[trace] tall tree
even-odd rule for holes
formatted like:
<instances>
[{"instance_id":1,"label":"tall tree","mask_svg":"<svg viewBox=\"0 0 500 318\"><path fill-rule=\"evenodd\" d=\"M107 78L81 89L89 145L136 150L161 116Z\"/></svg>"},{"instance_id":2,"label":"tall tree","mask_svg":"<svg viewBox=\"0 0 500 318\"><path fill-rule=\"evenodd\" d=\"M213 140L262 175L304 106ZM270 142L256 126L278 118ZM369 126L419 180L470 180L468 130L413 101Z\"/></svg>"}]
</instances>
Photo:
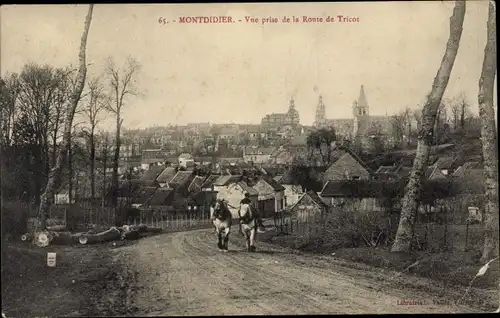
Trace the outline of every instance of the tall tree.
<instances>
[{"instance_id":1,"label":"tall tree","mask_svg":"<svg viewBox=\"0 0 500 318\"><path fill-rule=\"evenodd\" d=\"M4 79L0 79L0 111L1 133L2 140L0 141L2 146L8 146L12 144L13 127L16 121L16 117L19 113L16 107L16 105L18 98L20 86L19 79L18 75L15 73L6 75Z\"/></svg>"},{"instance_id":2,"label":"tall tree","mask_svg":"<svg viewBox=\"0 0 500 318\"><path fill-rule=\"evenodd\" d=\"M89 91L89 100L87 106L84 110L89 125L88 129L84 129L83 132L87 135L89 156L89 164L90 186L91 198L93 204L95 200L95 174L96 152L96 128L100 120L100 115L103 109L104 109L106 97L104 93L103 86L98 78L93 78L88 83Z\"/></svg>"},{"instance_id":3,"label":"tall tree","mask_svg":"<svg viewBox=\"0 0 500 318\"><path fill-rule=\"evenodd\" d=\"M121 127L123 122L122 111L125 104L125 98L129 95L138 95L138 92L134 86L134 75L139 72L140 66L135 59L129 57L127 61L127 65L122 73L120 70L115 64L111 58L108 59L107 72L110 88L111 90L109 103L107 103L107 109L115 115L116 121L115 143L114 147L113 168L112 174L113 192L112 205L116 207L117 203L118 177L118 172L120 153L120 148L121 144L120 135Z\"/></svg>"},{"instance_id":4,"label":"tall tree","mask_svg":"<svg viewBox=\"0 0 500 318\"><path fill-rule=\"evenodd\" d=\"M313 156L315 151L318 151L321 157L321 160L324 166L327 166L331 164L331 156L333 147L333 143L337 141L336 130L332 127L327 128L321 128L315 131L313 131L308 135L306 143L311 156Z\"/></svg>"},{"instance_id":5,"label":"tall tree","mask_svg":"<svg viewBox=\"0 0 500 318\"><path fill-rule=\"evenodd\" d=\"M65 162L71 140L71 132L73 125L73 118L81 96L85 83L87 69L86 60L86 50L87 40L92 18L93 4L90 4L84 25L84 30L81 39L79 54L79 67L76 79L76 84L71 96L70 101L67 108L64 126L64 130L62 147L59 149L55 167L53 167L50 173L45 190L41 198L41 202L39 210L39 216L40 220L37 231L41 231L46 229L46 221L52 198L54 197L55 186L59 183L63 166Z\"/></svg>"},{"instance_id":6,"label":"tall tree","mask_svg":"<svg viewBox=\"0 0 500 318\"><path fill-rule=\"evenodd\" d=\"M64 122L65 110L66 101L70 98L71 92L73 88L73 79L71 78L75 70L69 69L57 69L56 74L59 84L56 89L53 104L53 106L50 111L51 111L50 117L52 141L51 148L51 167L54 167L56 163L58 143L59 138L61 134L61 128Z\"/></svg>"},{"instance_id":7,"label":"tall tree","mask_svg":"<svg viewBox=\"0 0 500 318\"><path fill-rule=\"evenodd\" d=\"M497 136L495 124L494 99L494 86L496 70L496 11L494 2L490 1L489 6L487 26L487 41L484 53L484 58L481 76L479 82L479 91L478 95L479 113L481 120L481 130L482 148L484 164L485 190L485 206L484 210L485 224L485 232L484 245L481 260L485 262L491 259L497 252L499 236L498 229L499 214L498 195L498 153Z\"/></svg>"},{"instance_id":8,"label":"tall tree","mask_svg":"<svg viewBox=\"0 0 500 318\"><path fill-rule=\"evenodd\" d=\"M433 134L436 117L443 95L446 89L459 47L462 34L466 5L466 1L456 1L450 21L450 32L445 52L439 69L433 83L431 91L423 108L421 128L419 132L416 155L413 166L402 203L402 207L399 225L394 243L392 247L392 252L409 252L413 235L413 228L421 194L421 187L424 171L428 164L431 146L433 139Z\"/></svg>"}]
</instances>

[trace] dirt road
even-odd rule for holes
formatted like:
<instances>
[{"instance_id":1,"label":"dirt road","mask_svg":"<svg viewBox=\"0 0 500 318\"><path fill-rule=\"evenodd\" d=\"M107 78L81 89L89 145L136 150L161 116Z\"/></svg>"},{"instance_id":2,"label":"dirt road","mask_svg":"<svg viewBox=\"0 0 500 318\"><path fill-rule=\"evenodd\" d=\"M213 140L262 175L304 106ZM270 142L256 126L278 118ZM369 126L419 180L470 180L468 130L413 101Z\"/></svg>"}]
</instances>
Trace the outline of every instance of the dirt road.
<instances>
[{"instance_id":1,"label":"dirt road","mask_svg":"<svg viewBox=\"0 0 500 318\"><path fill-rule=\"evenodd\" d=\"M117 260L130 262L130 272L137 273L126 294L120 296L124 306L132 308L135 315L210 315L271 314L410 313L447 313L470 312L474 310L452 304L449 300L422 291L407 289L390 280L393 273L376 270L372 271L354 269L338 265L333 258L298 254L274 245L258 242L256 254L245 252L242 239L234 230L231 235L228 254L217 251L215 234L208 229L188 232L171 233L143 239L136 244L115 250Z\"/></svg>"}]
</instances>

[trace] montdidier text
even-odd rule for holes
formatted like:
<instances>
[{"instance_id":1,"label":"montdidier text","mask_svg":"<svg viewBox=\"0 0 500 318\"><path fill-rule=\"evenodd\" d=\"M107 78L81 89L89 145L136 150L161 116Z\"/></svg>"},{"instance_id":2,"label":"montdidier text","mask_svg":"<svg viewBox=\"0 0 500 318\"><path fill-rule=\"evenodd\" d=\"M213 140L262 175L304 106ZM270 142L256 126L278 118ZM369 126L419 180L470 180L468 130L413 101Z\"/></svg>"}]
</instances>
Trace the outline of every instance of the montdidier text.
<instances>
[{"instance_id":1,"label":"montdidier text","mask_svg":"<svg viewBox=\"0 0 500 318\"><path fill-rule=\"evenodd\" d=\"M232 23L234 22L231 16L213 16L209 17L203 16L199 16L197 17L179 17L178 22L181 23L203 23L207 24L208 23L215 23L213 24L222 23Z\"/></svg>"}]
</instances>

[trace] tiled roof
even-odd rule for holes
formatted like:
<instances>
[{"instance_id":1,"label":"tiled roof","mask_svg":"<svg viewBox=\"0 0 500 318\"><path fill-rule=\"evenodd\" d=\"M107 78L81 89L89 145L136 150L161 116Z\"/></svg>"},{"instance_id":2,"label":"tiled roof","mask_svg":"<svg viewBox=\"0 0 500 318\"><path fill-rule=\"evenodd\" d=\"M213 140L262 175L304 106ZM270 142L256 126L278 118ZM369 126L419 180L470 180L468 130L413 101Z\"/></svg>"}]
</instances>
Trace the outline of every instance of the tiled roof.
<instances>
[{"instance_id":1,"label":"tiled roof","mask_svg":"<svg viewBox=\"0 0 500 318\"><path fill-rule=\"evenodd\" d=\"M206 177L196 176L195 177L190 184L188 188L189 191L195 191L201 189L201 187Z\"/></svg>"},{"instance_id":2,"label":"tiled roof","mask_svg":"<svg viewBox=\"0 0 500 318\"><path fill-rule=\"evenodd\" d=\"M275 150L275 148L273 147L262 147L258 148L245 148L245 154L248 155L271 155Z\"/></svg>"},{"instance_id":3,"label":"tiled roof","mask_svg":"<svg viewBox=\"0 0 500 318\"><path fill-rule=\"evenodd\" d=\"M315 192L311 190L309 190L301 196L297 202L291 207L290 206L290 210L294 208L306 195L310 197L312 201L319 205L319 206L324 208L328 208L328 206L320 196Z\"/></svg>"},{"instance_id":4,"label":"tiled roof","mask_svg":"<svg viewBox=\"0 0 500 318\"><path fill-rule=\"evenodd\" d=\"M158 188L157 188L155 192L152 195L147 202L149 206L160 206L169 205L169 204L173 197L174 192L172 189Z\"/></svg>"},{"instance_id":5,"label":"tiled roof","mask_svg":"<svg viewBox=\"0 0 500 318\"><path fill-rule=\"evenodd\" d=\"M327 181L321 192L321 197L377 197L384 196L385 193L397 193L402 194L406 180L400 180L393 182L387 182L371 180L354 180L350 181Z\"/></svg>"},{"instance_id":6,"label":"tiled roof","mask_svg":"<svg viewBox=\"0 0 500 318\"><path fill-rule=\"evenodd\" d=\"M175 167L168 167L164 169L156 179L156 181L160 182L161 183L166 183L170 181L175 175L177 171L176 171Z\"/></svg>"},{"instance_id":7,"label":"tiled roof","mask_svg":"<svg viewBox=\"0 0 500 318\"><path fill-rule=\"evenodd\" d=\"M191 172L193 171L178 171L175 176L171 179L170 183L174 185L180 186L184 185L188 182L193 173Z\"/></svg>"},{"instance_id":8,"label":"tiled roof","mask_svg":"<svg viewBox=\"0 0 500 318\"><path fill-rule=\"evenodd\" d=\"M136 191L135 193L131 200L132 204L146 204L147 202L156 190L156 187L143 187Z\"/></svg>"},{"instance_id":9,"label":"tiled roof","mask_svg":"<svg viewBox=\"0 0 500 318\"><path fill-rule=\"evenodd\" d=\"M179 159L193 159L193 156L191 154L187 153L182 153L179 157Z\"/></svg>"},{"instance_id":10,"label":"tiled roof","mask_svg":"<svg viewBox=\"0 0 500 318\"><path fill-rule=\"evenodd\" d=\"M261 125L250 125L246 127L247 134L248 133L259 133L261 129L260 126Z\"/></svg>"},{"instance_id":11,"label":"tiled roof","mask_svg":"<svg viewBox=\"0 0 500 318\"><path fill-rule=\"evenodd\" d=\"M144 173L140 178L140 180L145 181L152 181L156 180L156 179L165 168L164 166L153 166L144 172Z\"/></svg>"},{"instance_id":12,"label":"tiled roof","mask_svg":"<svg viewBox=\"0 0 500 318\"><path fill-rule=\"evenodd\" d=\"M376 174L391 173L397 173L401 167L399 166L380 166L376 172L375 172Z\"/></svg>"},{"instance_id":13,"label":"tiled roof","mask_svg":"<svg viewBox=\"0 0 500 318\"><path fill-rule=\"evenodd\" d=\"M273 178L265 176L262 176L263 181L267 182L275 191L284 191L285 189L282 185L273 179Z\"/></svg>"},{"instance_id":14,"label":"tiled roof","mask_svg":"<svg viewBox=\"0 0 500 318\"><path fill-rule=\"evenodd\" d=\"M447 169L451 168L455 161L456 160L452 157L445 156L443 157L439 157L433 165L438 167L440 169Z\"/></svg>"},{"instance_id":15,"label":"tiled roof","mask_svg":"<svg viewBox=\"0 0 500 318\"><path fill-rule=\"evenodd\" d=\"M224 176L220 176L213 184L216 186L225 186L229 184L230 182L234 181L238 181L241 177L242 176L226 175L222 175Z\"/></svg>"},{"instance_id":16,"label":"tiled roof","mask_svg":"<svg viewBox=\"0 0 500 318\"><path fill-rule=\"evenodd\" d=\"M245 182L241 181L237 183L237 184L241 186L245 192L248 192L251 196L254 195L258 195L258 192L253 188L247 185Z\"/></svg>"},{"instance_id":17,"label":"tiled roof","mask_svg":"<svg viewBox=\"0 0 500 318\"><path fill-rule=\"evenodd\" d=\"M468 169L482 169L482 166L480 162L468 162L464 163L463 167L467 170Z\"/></svg>"},{"instance_id":18,"label":"tiled roof","mask_svg":"<svg viewBox=\"0 0 500 318\"><path fill-rule=\"evenodd\" d=\"M220 130L219 134L222 135L235 135L237 134L239 129L235 127L221 127Z\"/></svg>"},{"instance_id":19,"label":"tiled roof","mask_svg":"<svg viewBox=\"0 0 500 318\"><path fill-rule=\"evenodd\" d=\"M221 176L215 175L210 175L209 177L205 179L201 187L204 189L211 188L214 184L214 182Z\"/></svg>"}]
</instances>

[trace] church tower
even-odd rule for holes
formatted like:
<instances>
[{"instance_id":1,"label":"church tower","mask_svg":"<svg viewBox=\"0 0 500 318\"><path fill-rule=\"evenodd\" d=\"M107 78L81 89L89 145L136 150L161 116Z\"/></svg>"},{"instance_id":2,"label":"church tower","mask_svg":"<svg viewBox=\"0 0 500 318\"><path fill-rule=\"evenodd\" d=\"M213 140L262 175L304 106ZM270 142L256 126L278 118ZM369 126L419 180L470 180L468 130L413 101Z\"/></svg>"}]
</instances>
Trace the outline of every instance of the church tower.
<instances>
[{"instance_id":1,"label":"church tower","mask_svg":"<svg viewBox=\"0 0 500 318\"><path fill-rule=\"evenodd\" d=\"M314 126L318 128L319 128L325 125L326 123L325 105L324 105L322 96L320 94L318 104L316 110Z\"/></svg>"},{"instance_id":2,"label":"church tower","mask_svg":"<svg viewBox=\"0 0 500 318\"><path fill-rule=\"evenodd\" d=\"M365 133L369 127L370 122L369 111L369 107L366 98L363 85L361 85L359 96L357 100L353 102L353 108L354 126L354 136L359 136L365 134Z\"/></svg>"},{"instance_id":3,"label":"church tower","mask_svg":"<svg viewBox=\"0 0 500 318\"><path fill-rule=\"evenodd\" d=\"M293 99L292 97L289 103L289 108L287 114L287 118L289 122L290 125L295 126L299 125L300 121L299 114L295 107L295 104Z\"/></svg>"}]
</instances>

